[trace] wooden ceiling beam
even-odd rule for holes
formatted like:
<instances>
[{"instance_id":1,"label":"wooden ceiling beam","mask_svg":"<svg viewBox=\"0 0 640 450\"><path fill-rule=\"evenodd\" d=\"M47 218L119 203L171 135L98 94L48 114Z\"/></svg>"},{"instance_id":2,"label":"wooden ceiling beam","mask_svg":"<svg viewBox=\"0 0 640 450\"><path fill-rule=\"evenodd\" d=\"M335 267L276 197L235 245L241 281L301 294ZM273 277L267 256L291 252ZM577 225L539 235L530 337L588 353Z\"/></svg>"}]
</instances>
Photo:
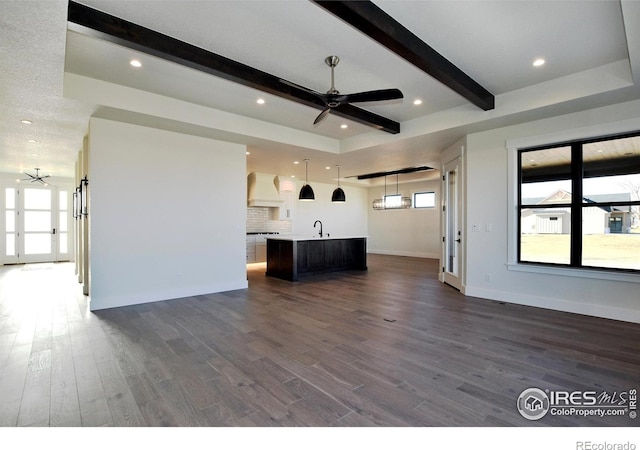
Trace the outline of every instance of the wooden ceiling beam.
<instances>
[{"instance_id":1,"label":"wooden ceiling beam","mask_svg":"<svg viewBox=\"0 0 640 450\"><path fill-rule=\"evenodd\" d=\"M138 51L148 54L237 83L247 86L308 106L321 110L326 107L322 100L300 87L284 82L278 77L155 31L75 2L71 0L68 6L68 16L69 28L86 35L93 36ZM399 123L352 105L343 105L333 110L332 114L393 134L401 132Z\"/></svg>"},{"instance_id":2,"label":"wooden ceiling beam","mask_svg":"<svg viewBox=\"0 0 640 450\"><path fill-rule=\"evenodd\" d=\"M393 175L414 173L421 171L426 171L435 170L431 167L427 166L419 166L413 167L404 168L396 170L386 171L371 173L367 174L357 175L357 179L361 180L382 177ZM349 176L345 178L350 178Z\"/></svg>"},{"instance_id":3,"label":"wooden ceiling beam","mask_svg":"<svg viewBox=\"0 0 640 450\"><path fill-rule=\"evenodd\" d=\"M376 5L370 1L335 1L311 0L315 3L357 29L447 86L475 105L486 111L495 108L495 99L493 95L456 66L402 25Z\"/></svg>"}]
</instances>

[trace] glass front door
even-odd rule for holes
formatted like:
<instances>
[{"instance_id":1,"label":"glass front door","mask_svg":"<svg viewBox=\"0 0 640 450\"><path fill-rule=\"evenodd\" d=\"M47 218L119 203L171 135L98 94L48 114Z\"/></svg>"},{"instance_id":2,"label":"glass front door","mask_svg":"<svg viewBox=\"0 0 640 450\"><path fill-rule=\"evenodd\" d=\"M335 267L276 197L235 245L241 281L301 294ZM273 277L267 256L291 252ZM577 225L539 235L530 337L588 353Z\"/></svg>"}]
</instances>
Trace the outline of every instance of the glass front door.
<instances>
[{"instance_id":1,"label":"glass front door","mask_svg":"<svg viewBox=\"0 0 640 450\"><path fill-rule=\"evenodd\" d=\"M444 282L460 290L461 288L461 274L463 259L462 245L461 220L462 201L461 194L460 158L459 158L444 165L443 190L443 202L444 206L443 217L444 240L443 262Z\"/></svg>"},{"instance_id":2,"label":"glass front door","mask_svg":"<svg viewBox=\"0 0 640 450\"><path fill-rule=\"evenodd\" d=\"M70 219L69 200L69 189L59 188L51 186L31 187L5 187L5 245L3 258L5 263L26 263L59 261L70 259L69 240L68 236Z\"/></svg>"}]
</instances>

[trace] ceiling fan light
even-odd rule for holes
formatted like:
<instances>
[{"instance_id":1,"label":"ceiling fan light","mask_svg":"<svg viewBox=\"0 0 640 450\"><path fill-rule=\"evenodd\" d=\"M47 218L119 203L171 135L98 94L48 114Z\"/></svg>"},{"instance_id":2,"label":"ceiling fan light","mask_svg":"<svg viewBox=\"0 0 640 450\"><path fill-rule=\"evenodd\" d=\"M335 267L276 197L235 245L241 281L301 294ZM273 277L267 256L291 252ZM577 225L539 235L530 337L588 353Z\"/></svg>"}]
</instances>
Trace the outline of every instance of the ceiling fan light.
<instances>
[{"instance_id":1,"label":"ceiling fan light","mask_svg":"<svg viewBox=\"0 0 640 450\"><path fill-rule=\"evenodd\" d=\"M346 197L344 192L342 188L338 187L333 191L331 202L344 202L346 201Z\"/></svg>"},{"instance_id":2,"label":"ceiling fan light","mask_svg":"<svg viewBox=\"0 0 640 450\"><path fill-rule=\"evenodd\" d=\"M299 195L299 200L304 201L311 201L315 200L315 196L314 192L312 188L309 184L305 184L301 189Z\"/></svg>"}]
</instances>

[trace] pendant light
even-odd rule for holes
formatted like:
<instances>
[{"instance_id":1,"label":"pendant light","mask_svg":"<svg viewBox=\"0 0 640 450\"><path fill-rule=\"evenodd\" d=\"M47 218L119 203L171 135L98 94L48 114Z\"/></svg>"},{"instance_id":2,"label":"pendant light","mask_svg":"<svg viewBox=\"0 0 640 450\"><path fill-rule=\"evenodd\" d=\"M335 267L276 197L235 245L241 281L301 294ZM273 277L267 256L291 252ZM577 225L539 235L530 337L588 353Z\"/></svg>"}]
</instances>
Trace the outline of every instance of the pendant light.
<instances>
[{"instance_id":1,"label":"pendant light","mask_svg":"<svg viewBox=\"0 0 640 450\"><path fill-rule=\"evenodd\" d=\"M376 199L374 200L372 205L374 210L381 210L385 209L386 195L386 175L384 175L384 194L381 199Z\"/></svg>"},{"instance_id":2,"label":"pendant light","mask_svg":"<svg viewBox=\"0 0 640 450\"><path fill-rule=\"evenodd\" d=\"M385 181L384 194L382 198L374 200L372 206L374 210L399 209L406 209L411 208L412 201L410 197L403 197L399 192L398 183L399 185L398 176L398 172L395 172L396 176L396 194L394 195L387 196L387 192L386 173L385 176Z\"/></svg>"},{"instance_id":3,"label":"pendant light","mask_svg":"<svg viewBox=\"0 0 640 450\"><path fill-rule=\"evenodd\" d=\"M313 190L308 183L308 159L305 159L305 183L301 189L299 195L299 200L304 201L315 201L315 196Z\"/></svg>"},{"instance_id":4,"label":"pendant light","mask_svg":"<svg viewBox=\"0 0 640 450\"><path fill-rule=\"evenodd\" d=\"M340 165L337 165L338 171L338 186L333 192L331 201L334 202L345 202L346 198L345 194L343 190L340 186Z\"/></svg>"}]
</instances>

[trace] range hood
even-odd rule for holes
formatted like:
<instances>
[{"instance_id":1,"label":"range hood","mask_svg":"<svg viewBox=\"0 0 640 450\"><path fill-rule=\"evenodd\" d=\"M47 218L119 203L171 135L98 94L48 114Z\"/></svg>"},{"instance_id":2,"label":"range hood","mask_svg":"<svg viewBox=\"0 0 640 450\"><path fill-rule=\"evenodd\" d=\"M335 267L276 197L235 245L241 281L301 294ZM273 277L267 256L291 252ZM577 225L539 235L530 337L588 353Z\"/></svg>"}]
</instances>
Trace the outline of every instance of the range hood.
<instances>
[{"instance_id":1,"label":"range hood","mask_svg":"<svg viewBox=\"0 0 640 450\"><path fill-rule=\"evenodd\" d=\"M261 173L251 172L247 177L248 207L273 207L278 208L282 206L284 202L280 197L278 190L278 177L274 175Z\"/></svg>"}]
</instances>

